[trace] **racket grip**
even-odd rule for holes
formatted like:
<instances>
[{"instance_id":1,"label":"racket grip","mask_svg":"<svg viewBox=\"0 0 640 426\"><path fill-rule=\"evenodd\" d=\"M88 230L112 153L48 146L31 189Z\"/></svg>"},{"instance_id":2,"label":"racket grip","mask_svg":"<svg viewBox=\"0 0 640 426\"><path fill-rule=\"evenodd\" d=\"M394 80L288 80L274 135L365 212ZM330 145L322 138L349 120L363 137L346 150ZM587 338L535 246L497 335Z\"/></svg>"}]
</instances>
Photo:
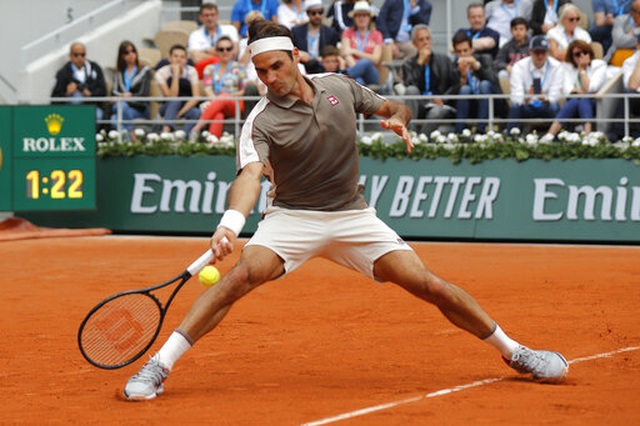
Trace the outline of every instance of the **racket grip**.
<instances>
[{"instance_id":1,"label":"racket grip","mask_svg":"<svg viewBox=\"0 0 640 426\"><path fill-rule=\"evenodd\" d=\"M193 276L199 272L202 268L211 262L214 258L213 250L209 249L195 261L187 267L187 271ZM227 243L229 242L227 238L223 236L222 242Z\"/></svg>"}]
</instances>

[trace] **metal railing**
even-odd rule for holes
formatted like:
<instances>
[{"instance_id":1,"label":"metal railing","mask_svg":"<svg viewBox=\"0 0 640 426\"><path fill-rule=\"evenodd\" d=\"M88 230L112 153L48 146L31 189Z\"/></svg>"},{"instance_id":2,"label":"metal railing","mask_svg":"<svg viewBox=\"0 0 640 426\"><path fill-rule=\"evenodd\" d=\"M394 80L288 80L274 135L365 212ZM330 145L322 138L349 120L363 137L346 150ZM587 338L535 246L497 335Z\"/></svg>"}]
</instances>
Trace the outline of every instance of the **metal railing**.
<instances>
[{"instance_id":1,"label":"metal railing","mask_svg":"<svg viewBox=\"0 0 640 426\"><path fill-rule=\"evenodd\" d=\"M193 120L178 119L169 121L158 116L145 119L137 119L129 122L123 119L120 104L129 101L142 101L157 105L167 101L166 97L96 97L83 100L87 103L110 103L116 119L113 128L118 131L119 135L123 134L124 124L131 123L138 127L143 127L150 131L159 132L163 125L169 125L175 129ZM630 102L631 98L640 99L640 94L626 93L615 93L604 95L582 95L578 97L594 98L600 101L605 99L622 101L622 108L614 107L613 116L601 118L594 117L590 121L596 125L594 129L601 130L615 124L621 124L625 136L629 136L632 124L640 125L640 111L631 111ZM480 121L486 122L486 130L494 130L502 128L514 121L504 116L496 115L495 101L502 99L509 100L509 95L495 94L493 95L482 95L483 99L489 99L489 113L487 118L482 120L475 118L459 119L455 118L441 119L413 118L411 123L413 127L429 124L447 125L454 126L458 123L463 122L471 125L470 129ZM262 97L254 96L226 98L224 100L234 100L236 109L235 117L222 120L206 120L207 124L213 122L221 122L226 126L232 125L234 134L239 135L242 126L248 113L241 114L240 101L257 102ZM363 134L369 131L383 131L378 125L380 117L366 117L360 113L357 123L358 131ZM533 118L527 119L519 118L517 123L535 127L550 126L553 119L547 118ZM386 96L386 98L399 102L404 102L410 100L422 100L427 104L433 97L425 96L407 96ZM47 98L45 99L35 99L33 103L66 103L77 102L79 98ZM450 95L438 97L446 101L455 101L461 99L478 100L480 95ZM563 122L577 125L583 123L583 119L578 118L562 119ZM112 124L111 117L105 117L96 124L103 126ZM189 97L177 97L170 100L187 101L195 98ZM216 99L204 96L196 98L200 101L210 101ZM615 114L621 110L621 117Z\"/></svg>"}]
</instances>

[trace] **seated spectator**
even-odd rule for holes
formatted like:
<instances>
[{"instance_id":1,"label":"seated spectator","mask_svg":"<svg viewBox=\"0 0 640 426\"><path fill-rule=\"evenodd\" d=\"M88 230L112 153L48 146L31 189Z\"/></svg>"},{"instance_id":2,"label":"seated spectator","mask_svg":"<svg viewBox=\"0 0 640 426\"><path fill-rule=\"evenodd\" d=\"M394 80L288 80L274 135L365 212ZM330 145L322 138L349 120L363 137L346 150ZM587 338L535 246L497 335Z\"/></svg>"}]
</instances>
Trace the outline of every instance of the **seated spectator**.
<instances>
[{"instance_id":1,"label":"seated spectator","mask_svg":"<svg viewBox=\"0 0 640 426\"><path fill-rule=\"evenodd\" d=\"M305 11L305 6L303 0L284 0L279 6L277 12L277 22L290 29L297 25L302 25L308 21L308 17Z\"/></svg>"},{"instance_id":2,"label":"seated spectator","mask_svg":"<svg viewBox=\"0 0 640 426\"><path fill-rule=\"evenodd\" d=\"M330 72L340 74L346 74L346 61L340 56L340 52L338 48L332 45L328 45L323 48L321 53L322 65L324 72Z\"/></svg>"},{"instance_id":3,"label":"seated spectator","mask_svg":"<svg viewBox=\"0 0 640 426\"><path fill-rule=\"evenodd\" d=\"M259 11L264 17L264 19L276 22L278 18L277 16L279 4L278 0L236 0L232 9L231 16L231 24L236 27L241 37L247 38L247 26L245 22L246 16L250 11Z\"/></svg>"},{"instance_id":4,"label":"seated spectator","mask_svg":"<svg viewBox=\"0 0 640 426\"><path fill-rule=\"evenodd\" d=\"M531 18L529 22L529 26L531 29L533 35L546 35L550 29L554 27L558 22L558 11L564 4L572 2L570 0L535 0L533 4Z\"/></svg>"},{"instance_id":5,"label":"seated spectator","mask_svg":"<svg viewBox=\"0 0 640 426\"><path fill-rule=\"evenodd\" d=\"M192 32L189 37L188 42L188 50L189 56L196 65L200 62L217 58L217 53L215 47L217 40L222 36L228 36L234 44L234 58L237 53L237 44L239 40L238 32L235 26L219 24L219 13L218 6L213 3L203 3L199 11L198 18L202 26Z\"/></svg>"},{"instance_id":6,"label":"seated spectator","mask_svg":"<svg viewBox=\"0 0 640 426\"><path fill-rule=\"evenodd\" d=\"M376 67L380 63L382 55L383 38L381 32L373 28L372 21L372 11L368 2L364 1L358 1L349 15L354 21L354 26L346 29L342 35L341 51L347 65L347 74L361 84L366 85L377 85L380 83L379 78L379 72Z\"/></svg>"},{"instance_id":7,"label":"seated spectator","mask_svg":"<svg viewBox=\"0 0 640 426\"><path fill-rule=\"evenodd\" d=\"M306 12L309 18L307 23L293 27L292 32L294 46L299 49L300 57L300 62L303 63L307 73L316 73L323 72L321 53L324 48L329 45L336 46L340 43L340 35L330 27L322 23L324 11L321 0L306 0Z\"/></svg>"},{"instance_id":8,"label":"seated spectator","mask_svg":"<svg viewBox=\"0 0 640 426\"><path fill-rule=\"evenodd\" d=\"M615 21L618 17L629 13L630 7L633 0L592 0L593 21L589 31L593 40L601 43L606 53L612 44L612 31Z\"/></svg>"},{"instance_id":9,"label":"seated spectator","mask_svg":"<svg viewBox=\"0 0 640 426\"><path fill-rule=\"evenodd\" d=\"M429 98L421 99L408 99L404 102L411 108L414 120L428 119L433 121L423 125L412 122L413 130L419 133L424 133L428 135L433 131L439 128L438 120L453 118L455 110L450 105L450 101L443 100L439 95L446 95L450 87L455 86L453 68L451 60L447 55L433 52L432 47L432 40L429 28L425 25L419 24L412 28L412 40L418 52L415 56L406 60L403 65L403 84L400 89L396 86L398 92L402 95L417 96L422 95Z\"/></svg>"},{"instance_id":10,"label":"seated spectator","mask_svg":"<svg viewBox=\"0 0 640 426\"><path fill-rule=\"evenodd\" d=\"M625 92L636 95L640 94L640 34L637 38L636 52L630 57L624 61L622 69L623 71L623 83ZM640 114L640 97L629 97L629 110L636 116ZM637 123L635 126L635 132L639 131ZM633 135L637 138L637 133Z\"/></svg>"},{"instance_id":11,"label":"seated spectator","mask_svg":"<svg viewBox=\"0 0 640 426\"><path fill-rule=\"evenodd\" d=\"M472 40L472 46L475 54L487 54L491 57L491 61L495 59L499 50L500 40L500 34L494 30L486 26L486 20L484 8L481 3L471 3L467 8L467 18L471 28L463 28L456 31L466 33Z\"/></svg>"},{"instance_id":12,"label":"seated spectator","mask_svg":"<svg viewBox=\"0 0 640 426\"><path fill-rule=\"evenodd\" d=\"M513 65L521 59L525 57L529 56L529 46L528 27L526 19L518 17L511 20L511 25L512 39L501 48L494 62L494 68L498 73L498 79L509 79Z\"/></svg>"},{"instance_id":13,"label":"seated spectator","mask_svg":"<svg viewBox=\"0 0 640 426\"><path fill-rule=\"evenodd\" d=\"M332 22L331 26L340 36L348 28L352 27L354 23L352 19L349 15L355 4L356 0L334 0L327 13L327 18L332 18Z\"/></svg>"},{"instance_id":14,"label":"seated spectator","mask_svg":"<svg viewBox=\"0 0 640 426\"><path fill-rule=\"evenodd\" d=\"M519 126L521 119L543 118L554 118L559 110L559 103L562 87L562 65L549 55L549 42L544 36L538 35L531 38L529 49L529 57L521 59L513 66L510 81L510 97L512 105L509 111L509 120L507 128L509 130Z\"/></svg>"},{"instance_id":15,"label":"seated spectator","mask_svg":"<svg viewBox=\"0 0 640 426\"><path fill-rule=\"evenodd\" d=\"M487 26L500 34L500 47L511 39L510 24L511 20L517 17L522 17L529 21L532 13L532 5L531 0L493 0L485 4L485 14L487 21Z\"/></svg>"},{"instance_id":16,"label":"seated spectator","mask_svg":"<svg viewBox=\"0 0 640 426\"><path fill-rule=\"evenodd\" d=\"M412 27L418 24L428 25L430 20L432 5L426 0L385 0L375 21L376 27L383 34L384 43L391 46L392 50L392 55L394 59L402 59L414 56L417 52L411 40L411 31Z\"/></svg>"},{"instance_id":17,"label":"seated spectator","mask_svg":"<svg viewBox=\"0 0 640 426\"><path fill-rule=\"evenodd\" d=\"M466 120L470 118L478 118L476 132L484 133L489 115L489 98L482 95L489 95L497 93L497 77L490 59L487 55L474 56L471 38L465 33L459 33L454 35L452 43L456 57L453 64L454 72L454 85L450 90L451 94L469 96L456 100L456 132L461 133L466 127Z\"/></svg>"},{"instance_id":18,"label":"seated spectator","mask_svg":"<svg viewBox=\"0 0 640 426\"><path fill-rule=\"evenodd\" d=\"M113 81L111 95L125 99L133 97L149 97L152 74L151 68L147 66L142 67L139 62L137 50L134 44L129 41L124 41L120 43L118 51L118 57L116 67L116 72L113 77ZM119 109L123 128L128 130L131 140L136 141L137 138L134 132L134 125L133 120L143 118L148 119L150 114L149 102L140 100L132 101L130 100L118 102L114 101L116 107L112 109L111 120L111 125L113 129L117 128Z\"/></svg>"},{"instance_id":19,"label":"seated spectator","mask_svg":"<svg viewBox=\"0 0 640 426\"><path fill-rule=\"evenodd\" d=\"M244 101L237 102L232 98L245 96L245 88L248 84L246 70L240 63L232 60L233 44L230 38L223 36L217 41L216 48L220 59L218 63L207 66L205 70L203 82L205 94L213 99L208 102L197 123L193 128L190 139L194 139L193 135L199 135L204 127L208 124L210 133L219 139L222 135L224 125L223 119L236 117L236 107L238 103L240 115L244 113Z\"/></svg>"},{"instance_id":20,"label":"seated spectator","mask_svg":"<svg viewBox=\"0 0 640 426\"><path fill-rule=\"evenodd\" d=\"M560 8L559 23L546 34L549 41L550 51L550 55L559 61L564 61L569 43L574 40L582 40L591 44L591 37L587 31L579 27L580 11L575 5L569 3Z\"/></svg>"},{"instance_id":21,"label":"seated spectator","mask_svg":"<svg viewBox=\"0 0 640 426\"><path fill-rule=\"evenodd\" d=\"M186 123L183 130L189 135L196 121L200 116L200 109L198 108L200 93L198 73L194 67L187 64L187 52L185 47L181 45L173 45L169 52L169 64L156 71L155 78L162 92L163 96L168 98L183 97L190 97L193 99L171 99L161 105L160 112L166 122L163 126L162 131L169 132L176 128L175 121L180 119L191 120Z\"/></svg>"},{"instance_id":22,"label":"seated spectator","mask_svg":"<svg viewBox=\"0 0 640 426\"><path fill-rule=\"evenodd\" d=\"M633 50L635 50L637 36L640 35L640 0L633 0L628 14L619 15L614 21L612 33L612 43L610 47L603 58L606 62L619 67L625 59L633 54Z\"/></svg>"},{"instance_id":23,"label":"seated spectator","mask_svg":"<svg viewBox=\"0 0 640 426\"><path fill-rule=\"evenodd\" d=\"M542 137L542 142L551 142L563 127L568 125L562 120L577 118L584 120L583 127L583 133L588 134L592 131L592 121L595 116L596 101L594 98L572 97L572 95L595 94L605 84L607 64L602 60L594 59L594 53L590 44L580 40L574 40L568 45L566 61L567 65L562 68L562 91L566 99L546 135Z\"/></svg>"},{"instance_id":24,"label":"seated spectator","mask_svg":"<svg viewBox=\"0 0 640 426\"><path fill-rule=\"evenodd\" d=\"M55 84L51 96L53 98L68 97L73 99L69 101L64 101L74 105L81 104L91 104L96 105L96 119L98 122L104 119L106 114L106 107L105 102L91 102L86 98L97 97L106 97L106 84L104 75L100 66L95 62L86 59L86 48L84 44L79 42L75 42L71 44L69 54L70 59L62 68L57 71L55 78ZM104 126L98 123L97 128L103 128Z\"/></svg>"}]
</instances>

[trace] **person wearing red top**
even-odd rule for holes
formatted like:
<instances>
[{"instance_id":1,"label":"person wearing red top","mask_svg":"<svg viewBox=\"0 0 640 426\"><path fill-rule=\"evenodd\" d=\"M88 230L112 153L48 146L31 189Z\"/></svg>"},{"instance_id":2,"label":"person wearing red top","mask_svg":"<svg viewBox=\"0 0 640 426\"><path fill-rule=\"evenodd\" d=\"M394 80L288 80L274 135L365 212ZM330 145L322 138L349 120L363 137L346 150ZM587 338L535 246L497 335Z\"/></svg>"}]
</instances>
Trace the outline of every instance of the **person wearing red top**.
<instances>
[{"instance_id":1,"label":"person wearing red top","mask_svg":"<svg viewBox=\"0 0 640 426\"><path fill-rule=\"evenodd\" d=\"M380 83L380 78L378 70L376 66L380 63L382 55L383 39L382 33L372 28L372 12L371 7L367 1L357 1L349 15L354 21L354 26L346 29L342 35L342 42L341 46L342 54L347 64L347 74L361 84L366 85L376 85Z\"/></svg>"}]
</instances>

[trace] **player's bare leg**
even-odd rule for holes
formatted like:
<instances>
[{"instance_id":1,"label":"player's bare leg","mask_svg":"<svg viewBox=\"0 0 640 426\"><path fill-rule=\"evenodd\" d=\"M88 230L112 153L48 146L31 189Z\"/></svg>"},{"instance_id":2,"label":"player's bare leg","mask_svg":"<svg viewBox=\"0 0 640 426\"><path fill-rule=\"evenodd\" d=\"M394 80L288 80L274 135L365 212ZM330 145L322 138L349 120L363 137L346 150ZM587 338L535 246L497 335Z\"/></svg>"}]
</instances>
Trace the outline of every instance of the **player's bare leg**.
<instances>
[{"instance_id":1,"label":"player's bare leg","mask_svg":"<svg viewBox=\"0 0 640 426\"><path fill-rule=\"evenodd\" d=\"M374 264L374 274L379 279L393 282L418 297L437 306L444 315L455 325L486 341L500 351L501 355L512 368L521 373L531 373L536 380L555 382L564 379L568 371L568 363L562 355L556 352L541 350L532 350L509 338L497 324L465 290L444 280L428 270L414 251L394 251L383 256Z\"/></svg>"}]
</instances>

